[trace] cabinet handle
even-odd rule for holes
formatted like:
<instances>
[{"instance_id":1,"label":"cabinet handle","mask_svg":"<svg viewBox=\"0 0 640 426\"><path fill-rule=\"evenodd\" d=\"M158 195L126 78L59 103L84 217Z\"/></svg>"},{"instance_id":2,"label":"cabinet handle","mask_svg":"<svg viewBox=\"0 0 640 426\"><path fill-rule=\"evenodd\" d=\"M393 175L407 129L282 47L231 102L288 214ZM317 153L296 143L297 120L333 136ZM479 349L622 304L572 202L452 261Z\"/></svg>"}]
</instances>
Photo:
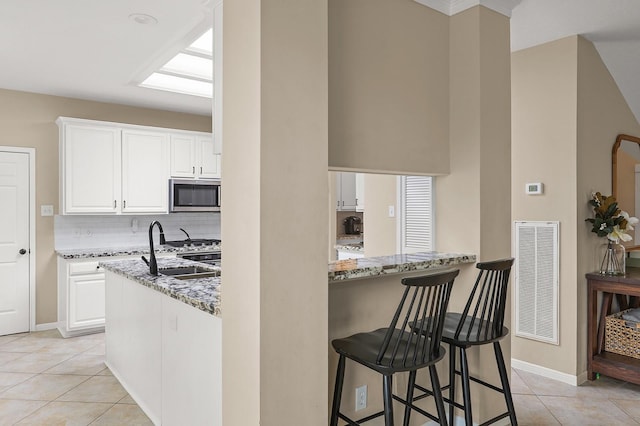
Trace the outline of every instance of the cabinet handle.
<instances>
[{"instance_id":1,"label":"cabinet handle","mask_svg":"<svg viewBox=\"0 0 640 426\"><path fill-rule=\"evenodd\" d=\"M340 201L337 201L337 206L339 209L340 205Z\"/></svg>"},{"instance_id":2,"label":"cabinet handle","mask_svg":"<svg viewBox=\"0 0 640 426\"><path fill-rule=\"evenodd\" d=\"M193 166L192 169L192 173L195 174L195 166Z\"/></svg>"},{"instance_id":3,"label":"cabinet handle","mask_svg":"<svg viewBox=\"0 0 640 426\"><path fill-rule=\"evenodd\" d=\"M344 201L340 202L342 203L342 206L344 206Z\"/></svg>"},{"instance_id":4,"label":"cabinet handle","mask_svg":"<svg viewBox=\"0 0 640 426\"><path fill-rule=\"evenodd\" d=\"M356 207L358 204L358 200L356 197L355 202Z\"/></svg>"},{"instance_id":5,"label":"cabinet handle","mask_svg":"<svg viewBox=\"0 0 640 426\"><path fill-rule=\"evenodd\" d=\"M126 200L124 200L123 203L123 208L126 208Z\"/></svg>"},{"instance_id":6,"label":"cabinet handle","mask_svg":"<svg viewBox=\"0 0 640 426\"><path fill-rule=\"evenodd\" d=\"M117 205L117 201L115 199L114 202L113 208L115 209Z\"/></svg>"},{"instance_id":7,"label":"cabinet handle","mask_svg":"<svg viewBox=\"0 0 640 426\"><path fill-rule=\"evenodd\" d=\"M203 172L203 168L201 165L200 170L200 174L204 173Z\"/></svg>"}]
</instances>

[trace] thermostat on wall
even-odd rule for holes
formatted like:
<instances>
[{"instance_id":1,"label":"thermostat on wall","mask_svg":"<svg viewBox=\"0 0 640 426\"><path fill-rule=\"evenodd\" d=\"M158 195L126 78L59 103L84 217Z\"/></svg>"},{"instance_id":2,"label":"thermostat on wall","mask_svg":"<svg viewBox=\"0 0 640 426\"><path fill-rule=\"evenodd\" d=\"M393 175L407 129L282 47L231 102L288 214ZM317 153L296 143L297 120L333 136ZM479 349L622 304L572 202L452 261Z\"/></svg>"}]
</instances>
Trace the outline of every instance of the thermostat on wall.
<instances>
[{"instance_id":1,"label":"thermostat on wall","mask_svg":"<svg viewBox=\"0 0 640 426\"><path fill-rule=\"evenodd\" d=\"M526 194L532 195L536 195L543 194L543 183L527 183L526 186Z\"/></svg>"}]
</instances>

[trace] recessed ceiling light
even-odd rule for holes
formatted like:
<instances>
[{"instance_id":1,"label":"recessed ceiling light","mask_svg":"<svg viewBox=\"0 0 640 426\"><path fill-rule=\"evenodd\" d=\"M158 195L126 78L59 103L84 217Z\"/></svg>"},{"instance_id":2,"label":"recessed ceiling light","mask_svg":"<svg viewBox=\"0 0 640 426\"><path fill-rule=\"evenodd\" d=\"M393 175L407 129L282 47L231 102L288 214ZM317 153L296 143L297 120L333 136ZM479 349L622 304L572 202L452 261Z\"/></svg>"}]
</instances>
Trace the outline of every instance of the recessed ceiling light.
<instances>
[{"instance_id":1,"label":"recessed ceiling light","mask_svg":"<svg viewBox=\"0 0 640 426\"><path fill-rule=\"evenodd\" d=\"M129 19L130 19L139 24L146 25L154 25L158 23L158 20L154 17L150 15L141 13L135 13L129 15Z\"/></svg>"}]
</instances>

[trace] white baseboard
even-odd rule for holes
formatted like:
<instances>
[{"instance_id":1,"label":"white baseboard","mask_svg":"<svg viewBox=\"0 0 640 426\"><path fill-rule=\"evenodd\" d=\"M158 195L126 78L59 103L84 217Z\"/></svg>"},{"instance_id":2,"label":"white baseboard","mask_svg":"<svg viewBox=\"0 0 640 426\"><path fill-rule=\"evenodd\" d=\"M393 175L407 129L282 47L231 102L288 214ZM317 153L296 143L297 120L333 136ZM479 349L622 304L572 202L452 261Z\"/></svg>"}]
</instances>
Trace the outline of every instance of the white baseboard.
<instances>
[{"instance_id":1,"label":"white baseboard","mask_svg":"<svg viewBox=\"0 0 640 426\"><path fill-rule=\"evenodd\" d=\"M511 367L548 378L572 385L573 386L577 386L583 383L587 380L587 373L586 371L577 376L561 372L524 361L513 359L511 361Z\"/></svg>"},{"instance_id":2,"label":"white baseboard","mask_svg":"<svg viewBox=\"0 0 640 426\"><path fill-rule=\"evenodd\" d=\"M50 323L36 324L35 328L36 329L32 331L44 331L54 329L58 327L58 323L56 322L52 322L54 323Z\"/></svg>"}]
</instances>

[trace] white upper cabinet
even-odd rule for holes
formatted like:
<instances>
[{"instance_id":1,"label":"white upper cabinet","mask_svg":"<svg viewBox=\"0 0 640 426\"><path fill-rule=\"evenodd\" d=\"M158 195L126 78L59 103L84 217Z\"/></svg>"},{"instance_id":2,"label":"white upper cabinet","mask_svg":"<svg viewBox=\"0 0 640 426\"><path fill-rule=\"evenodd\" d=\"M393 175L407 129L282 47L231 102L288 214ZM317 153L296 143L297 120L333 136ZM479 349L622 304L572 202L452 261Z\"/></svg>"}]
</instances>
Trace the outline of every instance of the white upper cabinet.
<instances>
[{"instance_id":1,"label":"white upper cabinet","mask_svg":"<svg viewBox=\"0 0 640 426\"><path fill-rule=\"evenodd\" d=\"M336 175L336 188L337 210L342 211L364 211L364 174L348 172L338 172Z\"/></svg>"},{"instance_id":2,"label":"white upper cabinet","mask_svg":"<svg viewBox=\"0 0 640 426\"><path fill-rule=\"evenodd\" d=\"M221 176L220 170L221 162L221 155L215 152L215 145L213 137L208 136L204 137L197 137L196 143L196 147L199 159L199 164L198 177L203 178L220 178Z\"/></svg>"},{"instance_id":3,"label":"white upper cabinet","mask_svg":"<svg viewBox=\"0 0 640 426\"><path fill-rule=\"evenodd\" d=\"M220 178L220 154L215 152L216 150L213 137L208 134L171 134L171 177L180 178L192 178L209 179Z\"/></svg>"},{"instance_id":4,"label":"white upper cabinet","mask_svg":"<svg viewBox=\"0 0 640 426\"><path fill-rule=\"evenodd\" d=\"M356 189L356 211L363 212L365 208L365 181L363 173L356 173L355 181Z\"/></svg>"},{"instance_id":5,"label":"white upper cabinet","mask_svg":"<svg viewBox=\"0 0 640 426\"><path fill-rule=\"evenodd\" d=\"M168 212L168 179L175 172L178 177L205 177L205 171L210 174L219 173L219 155L205 165L200 162L202 139L207 146L204 151L211 152L211 134L142 126L60 117L57 121L60 131L60 214L143 214Z\"/></svg>"},{"instance_id":6,"label":"white upper cabinet","mask_svg":"<svg viewBox=\"0 0 640 426\"><path fill-rule=\"evenodd\" d=\"M338 191L339 210L354 211L356 208L356 184L355 173L341 172L337 180L339 186Z\"/></svg>"},{"instance_id":7,"label":"white upper cabinet","mask_svg":"<svg viewBox=\"0 0 640 426\"><path fill-rule=\"evenodd\" d=\"M169 146L168 135L164 133L141 130L134 130L124 129L122 133L122 213L147 213L151 212L166 213L168 205L168 158Z\"/></svg>"},{"instance_id":8,"label":"white upper cabinet","mask_svg":"<svg viewBox=\"0 0 640 426\"><path fill-rule=\"evenodd\" d=\"M171 156L171 176L179 178L191 178L195 176L196 170L196 160L195 135L178 134L173 134L170 136Z\"/></svg>"},{"instance_id":9,"label":"white upper cabinet","mask_svg":"<svg viewBox=\"0 0 640 426\"><path fill-rule=\"evenodd\" d=\"M59 121L60 129L60 152L61 208L64 214L116 214L119 208L118 203L121 197L121 133L120 129L109 126L69 123L62 125Z\"/></svg>"}]
</instances>

